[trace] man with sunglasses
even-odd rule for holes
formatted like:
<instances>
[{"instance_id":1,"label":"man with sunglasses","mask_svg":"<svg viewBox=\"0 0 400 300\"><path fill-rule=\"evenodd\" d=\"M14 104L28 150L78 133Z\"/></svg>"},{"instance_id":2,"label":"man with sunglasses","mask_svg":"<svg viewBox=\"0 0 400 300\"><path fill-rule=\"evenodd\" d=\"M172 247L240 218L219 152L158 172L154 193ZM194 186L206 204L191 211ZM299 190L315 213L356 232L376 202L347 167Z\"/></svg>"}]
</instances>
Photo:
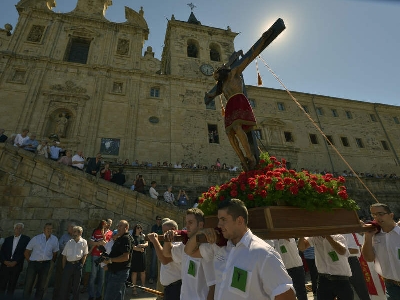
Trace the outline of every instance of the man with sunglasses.
<instances>
[{"instance_id":1,"label":"man with sunglasses","mask_svg":"<svg viewBox=\"0 0 400 300\"><path fill-rule=\"evenodd\" d=\"M396 300L400 299L400 226L394 222L394 214L386 204L377 203L370 206L371 215L380 227L371 232L365 232L365 239L362 251L365 259L369 262L375 262L375 270L385 279L386 293L387 299Z\"/></svg>"}]
</instances>

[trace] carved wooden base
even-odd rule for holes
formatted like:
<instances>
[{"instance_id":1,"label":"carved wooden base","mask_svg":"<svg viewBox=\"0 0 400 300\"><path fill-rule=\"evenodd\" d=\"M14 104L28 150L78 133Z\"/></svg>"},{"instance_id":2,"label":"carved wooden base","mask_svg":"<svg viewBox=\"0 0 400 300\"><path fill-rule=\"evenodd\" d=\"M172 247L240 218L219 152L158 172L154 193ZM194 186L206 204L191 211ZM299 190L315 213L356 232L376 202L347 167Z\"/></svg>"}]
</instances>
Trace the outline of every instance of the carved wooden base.
<instances>
[{"instance_id":1,"label":"carved wooden base","mask_svg":"<svg viewBox=\"0 0 400 300\"><path fill-rule=\"evenodd\" d=\"M368 228L361 225L356 211L350 211L343 209L335 209L332 211L309 211L304 209L287 206L269 206L249 209L249 219L248 226L254 234L264 239L275 239L296 237L313 236L360 232L369 230ZM218 221L217 216L206 216L205 227L212 228L217 227Z\"/></svg>"}]
</instances>

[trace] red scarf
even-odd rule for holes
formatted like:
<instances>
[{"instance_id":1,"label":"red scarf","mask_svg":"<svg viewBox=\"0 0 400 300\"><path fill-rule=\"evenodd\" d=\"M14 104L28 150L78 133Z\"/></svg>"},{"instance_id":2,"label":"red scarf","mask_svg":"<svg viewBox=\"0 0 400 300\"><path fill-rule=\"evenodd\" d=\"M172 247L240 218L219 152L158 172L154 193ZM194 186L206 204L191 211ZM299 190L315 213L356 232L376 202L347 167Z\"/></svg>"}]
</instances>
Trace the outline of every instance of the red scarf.
<instances>
[{"instance_id":1,"label":"red scarf","mask_svg":"<svg viewBox=\"0 0 400 300\"><path fill-rule=\"evenodd\" d=\"M372 295L378 295L377 289L376 288L367 262L361 252L361 257L360 255L359 260L362 270L367 286L369 294ZM383 291L385 291L385 287L384 282L382 277L378 273L379 278ZM352 234L356 243L360 249L361 245L358 240L356 235L354 233Z\"/></svg>"}]
</instances>

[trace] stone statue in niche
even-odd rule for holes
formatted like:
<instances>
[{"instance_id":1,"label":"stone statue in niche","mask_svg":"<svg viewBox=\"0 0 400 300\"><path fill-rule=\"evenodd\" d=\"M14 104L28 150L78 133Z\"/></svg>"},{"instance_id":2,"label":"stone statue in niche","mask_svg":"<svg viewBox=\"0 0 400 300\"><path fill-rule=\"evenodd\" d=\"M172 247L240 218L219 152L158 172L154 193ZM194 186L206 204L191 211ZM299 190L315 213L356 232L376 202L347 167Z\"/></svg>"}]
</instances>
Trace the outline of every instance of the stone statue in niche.
<instances>
[{"instance_id":1,"label":"stone statue in niche","mask_svg":"<svg viewBox=\"0 0 400 300\"><path fill-rule=\"evenodd\" d=\"M56 124L55 133L60 137L66 138L66 131L68 123L68 119L66 113L64 112L62 112L56 121Z\"/></svg>"},{"instance_id":2,"label":"stone statue in niche","mask_svg":"<svg viewBox=\"0 0 400 300\"><path fill-rule=\"evenodd\" d=\"M40 42L42 38L45 28L45 26L35 25L33 25L30 32L29 33L27 39L27 41L34 42Z\"/></svg>"},{"instance_id":3,"label":"stone statue in niche","mask_svg":"<svg viewBox=\"0 0 400 300\"><path fill-rule=\"evenodd\" d=\"M128 55L129 53L129 40L125 39L118 39L117 50L117 54L122 55Z\"/></svg>"}]
</instances>

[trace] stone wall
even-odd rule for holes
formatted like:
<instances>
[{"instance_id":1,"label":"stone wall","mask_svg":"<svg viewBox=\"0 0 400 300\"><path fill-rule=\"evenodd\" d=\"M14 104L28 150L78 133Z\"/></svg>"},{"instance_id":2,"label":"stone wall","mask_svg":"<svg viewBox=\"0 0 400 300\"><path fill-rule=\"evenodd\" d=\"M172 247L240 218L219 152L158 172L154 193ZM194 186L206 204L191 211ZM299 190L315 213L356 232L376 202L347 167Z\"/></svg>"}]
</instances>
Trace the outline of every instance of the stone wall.
<instances>
[{"instance_id":1,"label":"stone wall","mask_svg":"<svg viewBox=\"0 0 400 300\"><path fill-rule=\"evenodd\" d=\"M8 145L0 144L0 192L1 218L0 225L3 229L3 237L12 234L12 224L19 221L25 223L25 234L32 236L42 232L43 227L46 222L52 222L54 227L54 234L59 236L64 232L67 221L72 219L84 227L84 237L89 236L101 219L110 218L116 222L121 219L125 219L132 223L140 222L147 233L155 222L156 215L175 219L181 227L184 219L184 212L170 206L128 189L84 173L21 149Z\"/></svg>"}]
</instances>

